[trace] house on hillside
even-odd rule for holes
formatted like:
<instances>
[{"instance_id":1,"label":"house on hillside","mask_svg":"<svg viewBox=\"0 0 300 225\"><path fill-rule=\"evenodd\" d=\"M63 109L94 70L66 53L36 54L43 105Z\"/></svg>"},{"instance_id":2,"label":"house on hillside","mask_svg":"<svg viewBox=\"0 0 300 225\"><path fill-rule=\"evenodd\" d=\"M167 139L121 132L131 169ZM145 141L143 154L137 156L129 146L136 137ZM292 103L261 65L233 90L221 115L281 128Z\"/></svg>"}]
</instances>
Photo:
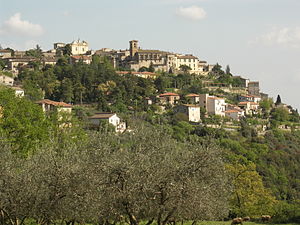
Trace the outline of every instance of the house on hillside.
<instances>
[{"instance_id":1,"label":"house on hillside","mask_svg":"<svg viewBox=\"0 0 300 225\"><path fill-rule=\"evenodd\" d=\"M248 83L248 94L250 95L254 95L259 96L260 94L260 89L259 82L257 81L252 81Z\"/></svg>"},{"instance_id":2,"label":"house on hillside","mask_svg":"<svg viewBox=\"0 0 300 225\"><path fill-rule=\"evenodd\" d=\"M257 102L261 101L261 97L260 96L250 95L240 95L239 97L238 95L238 100L241 102L249 102L247 101L251 102L254 102L259 103Z\"/></svg>"},{"instance_id":3,"label":"house on hillside","mask_svg":"<svg viewBox=\"0 0 300 225\"><path fill-rule=\"evenodd\" d=\"M8 58L12 57L12 51L7 49L0 49L0 58L5 59L3 58Z\"/></svg>"},{"instance_id":4,"label":"house on hillside","mask_svg":"<svg viewBox=\"0 0 300 225\"><path fill-rule=\"evenodd\" d=\"M114 126L115 127L115 131L119 133L123 133L126 129L126 123L121 121L120 117L118 117L116 113L96 113L96 114L88 118L89 121L92 127L99 127L99 126L101 123L101 121L105 121Z\"/></svg>"},{"instance_id":5,"label":"house on hillside","mask_svg":"<svg viewBox=\"0 0 300 225\"><path fill-rule=\"evenodd\" d=\"M255 102L251 102L247 101L248 102L240 102L238 105L240 108L244 110L246 115L251 115L256 114L258 113L259 105L259 104Z\"/></svg>"},{"instance_id":6,"label":"house on hillside","mask_svg":"<svg viewBox=\"0 0 300 225\"><path fill-rule=\"evenodd\" d=\"M10 87L15 91L15 96L18 97L24 97L25 96L25 92L24 91L21 87L13 86L14 87Z\"/></svg>"},{"instance_id":7,"label":"house on hillside","mask_svg":"<svg viewBox=\"0 0 300 225\"><path fill-rule=\"evenodd\" d=\"M9 86L13 86L14 82L14 79L11 77L1 74L0 75L0 84L3 85Z\"/></svg>"},{"instance_id":8,"label":"house on hillside","mask_svg":"<svg viewBox=\"0 0 300 225\"><path fill-rule=\"evenodd\" d=\"M208 114L223 116L225 116L225 112L226 106L225 100L226 99L213 96L209 96L207 99L207 110Z\"/></svg>"},{"instance_id":9,"label":"house on hillside","mask_svg":"<svg viewBox=\"0 0 300 225\"><path fill-rule=\"evenodd\" d=\"M195 104L199 103L200 99L200 96L197 94L192 93L190 94L189 94L185 96L188 101L193 104Z\"/></svg>"},{"instance_id":10,"label":"house on hillside","mask_svg":"<svg viewBox=\"0 0 300 225\"><path fill-rule=\"evenodd\" d=\"M199 105L204 108L205 108L207 113L213 115L225 116L226 105L225 100L226 99L218 97L212 96L211 96L208 94L200 94L199 97Z\"/></svg>"},{"instance_id":11,"label":"house on hillside","mask_svg":"<svg viewBox=\"0 0 300 225\"><path fill-rule=\"evenodd\" d=\"M240 118L245 116L244 111L245 110L237 109L230 109L225 111L225 116L228 117L229 117L234 120L239 120Z\"/></svg>"},{"instance_id":12,"label":"house on hillside","mask_svg":"<svg viewBox=\"0 0 300 225\"><path fill-rule=\"evenodd\" d=\"M70 64L72 64L77 63L81 61L86 64L91 64L92 60L92 57L91 56L83 55L74 55L76 56L71 56L70 59Z\"/></svg>"},{"instance_id":13,"label":"house on hillside","mask_svg":"<svg viewBox=\"0 0 300 225\"><path fill-rule=\"evenodd\" d=\"M54 101L48 99L44 99L37 102L42 108L45 113L52 112L64 113L68 113L71 114L72 110L72 105L64 102L60 102Z\"/></svg>"},{"instance_id":14,"label":"house on hillside","mask_svg":"<svg viewBox=\"0 0 300 225\"><path fill-rule=\"evenodd\" d=\"M161 94L158 96L160 103L160 104L164 105L168 104L173 105L177 104L180 99L180 96L179 95L175 93L167 92L168 93Z\"/></svg>"},{"instance_id":15,"label":"house on hillside","mask_svg":"<svg viewBox=\"0 0 300 225\"><path fill-rule=\"evenodd\" d=\"M199 105L187 104L182 104L184 105L179 105L174 108L174 112L177 113L181 113L185 114L190 122L194 122L197 123L201 121L200 114L200 107Z\"/></svg>"}]
</instances>

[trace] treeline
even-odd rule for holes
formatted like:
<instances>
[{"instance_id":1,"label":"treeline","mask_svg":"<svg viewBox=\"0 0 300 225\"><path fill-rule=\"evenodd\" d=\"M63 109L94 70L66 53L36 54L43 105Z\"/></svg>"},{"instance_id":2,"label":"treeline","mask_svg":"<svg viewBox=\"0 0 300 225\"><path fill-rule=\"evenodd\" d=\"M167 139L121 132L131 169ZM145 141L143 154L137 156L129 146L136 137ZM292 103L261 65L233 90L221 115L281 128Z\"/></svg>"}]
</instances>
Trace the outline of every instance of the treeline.
<instances>
[{"instance_id":1,"label":"treeline","mask_svg":"<svg viewBox=\"0 0 300 225\"><path fill-rule=\"evenodd\" d=\"M30 62L31 69L25 69L18 75L17 82L22 84L28 98L32 100L37 100L43 98L48 98L53 100L76 104L83 103L95 103L100 110L106 111L125 112L133 108L140 111L144 110L144 101L145 97L155 96L171 89L180 89L182 94L193 93L205 93L201 83L201 77L184 73L177 75L167 73L163 73L154 80L146 79L129 74L122 76L118 75L108 59L97 56L93 56L92 64L88 65L82 62L71 64L69 62L69 58L66 56L58 59L57 64L53 66L47 65L44 67L38 62Z\"/></svg>"},{"instance_id":2,"label":"treeline","mask_svg":"<svg viewBox=\"0 0 300 225\"><path fill-rule=\"evenodd\" d=\"M136 225L146 221L149 225L155 222L160 225L164 225L172 221L191 220L216 220L225 218L228 214L228 197L231 187L222 157L222 153L219 147L209 142L203 143L196 140L188 143L180 143L173 139L162 129L156 129L146 126L142 126L133 132L118 136L113 133L88 133L89 139L76 144L70 142L62 147L61 143L53 141L50 145L40 145L38 151L26 158L13 154L12 146L1 140L0 145L0 224L21 225L27 222L46 225L58 223L72 224L76 223L113 224L120 222Z\"/></svg>"}]
</instances>

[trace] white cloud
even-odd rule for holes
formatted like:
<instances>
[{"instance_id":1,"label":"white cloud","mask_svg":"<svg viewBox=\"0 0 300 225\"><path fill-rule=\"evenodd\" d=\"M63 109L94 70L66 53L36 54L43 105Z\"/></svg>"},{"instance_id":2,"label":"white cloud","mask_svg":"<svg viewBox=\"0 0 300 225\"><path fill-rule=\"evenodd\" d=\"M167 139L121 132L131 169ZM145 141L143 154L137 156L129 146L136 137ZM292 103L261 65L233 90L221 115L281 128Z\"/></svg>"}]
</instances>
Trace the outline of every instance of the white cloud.
<instances>
[{"instance_id":1,"label":"white cloud","mask_svg":"<svg viewBox=\"0 0 300 225\"><path fill-rule=\"evenodd\" d=\"M300 27L285 27L281 28L277 27L273 27L270 31L264 34L257 38L254 42L257 43L262 43L269 46L276 45L287 47L298 48L300 47Z\"/></svg>"},{"instance_id":2,"label":"white cloud","mask_svg":"<svg viewBox=\"0 0 300 225\"><path fill-rule=\"evenodd\" d=\"M196 6L192 6L188 7L182 7L178 8L176 14L185 18L186 18L194 20L200 20L205 18L207 14L203 8Z\"/></svg>"},{"instance_id":3,"label":"white cloud","mask_svg":"<svg viewBox=\"0 0 300 225\"><path fill-rule=\"evenodd\" d=\"M28 21L24 20L22 20L21 15L20 13L16 13L15 15L11 16L8 20L4 21L0 28L0 34L12 35L29 36L38 36L42 35L44 31L41 25L37 24L34 24Z\"/></svg>"}]
</instances>

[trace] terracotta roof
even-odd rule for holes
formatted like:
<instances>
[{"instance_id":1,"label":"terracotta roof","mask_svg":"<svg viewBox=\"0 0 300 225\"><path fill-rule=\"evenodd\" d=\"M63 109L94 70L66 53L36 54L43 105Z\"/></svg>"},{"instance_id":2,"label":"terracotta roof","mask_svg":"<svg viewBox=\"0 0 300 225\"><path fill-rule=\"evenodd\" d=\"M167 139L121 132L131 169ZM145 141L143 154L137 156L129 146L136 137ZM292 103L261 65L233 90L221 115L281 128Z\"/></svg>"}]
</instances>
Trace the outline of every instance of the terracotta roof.
<instances>
[{"instance_id":1,"label":"terracotta roof","mask_svg":"<svg viewBox=\"0 0 300 225\"><path fill-rule=\"evenodd\" d=\"M199 95L197 94L192 93L187 95L185 96L187 97L199 97Z\"/></svg>"},{"instance_id":2,"label":"terracotta roof","mask_svg":"<svg viewBox=\"0 0 300 225\"><path fill-rule=\"evenodd\" d=\"M64 102L58 102L47 99L44 99L39 101L36 103L41 104L46 104L55 106L60 107L72 107L72 105L70 104L68 104Z\"/></svg>"},{"instance_id":3,"label":"terracotta roof","mask_svg":"<svg viewBox=\"0 0 300 225\"><path fill-rule=\"evenodd\" d=\"M159 97L172 96L179 96L179 95L175 93L167 92L168 93L160 94Z\"/></svg>"},{"instance_id":4,"label":"terracotta roof","mask_svg":"<svg viewBox=\"0 0 300 225\"><path fill-rule=\"evenodd\" d=\"M228 110L224 112L227 113L235 113L240 112L242 111L236 110Z\"/></svg>"},{"instance_id":5,"label":"terracotta roof","mask_svg":"<svg viewBox=\"0 0 300 225\"><path fill-rule=\"evenodd\" d=\"M114 115L116 114L114 113L96 113L96 114L88 118L91 119L108 119Z\"/></svg>"},{"instance_id":6,"label":"terracotta roof","mask_svg":"<svg viewBox=\"0 0 300 225\"><path fill-rule=\"evenodd\" d=\"M184 56L179 56L176 58L181 59L198 59L198 58L192 55L182 55Z\"/></svg>"},{"instance_id":7,"label":"terracotta roof","mask_svg":"<svg viewBox=\"0 0 300 225\"><path fill-rule=\"evenodd\" d=\"M245 105L249 103L251 104L249 105L260 105L258 103L254 102L240 102L239 105Z\"/></svg>"}]
</instances>

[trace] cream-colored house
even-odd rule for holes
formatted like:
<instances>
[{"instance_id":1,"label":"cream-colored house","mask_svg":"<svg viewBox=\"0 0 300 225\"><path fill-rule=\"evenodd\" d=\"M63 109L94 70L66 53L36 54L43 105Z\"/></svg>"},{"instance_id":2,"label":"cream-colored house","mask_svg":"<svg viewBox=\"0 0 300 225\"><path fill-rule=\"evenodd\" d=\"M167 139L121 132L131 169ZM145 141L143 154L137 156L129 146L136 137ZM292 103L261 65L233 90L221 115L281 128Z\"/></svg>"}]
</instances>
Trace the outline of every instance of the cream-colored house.
<instances>
[{"instance_id":1,"label":"cream-colored house","mask_svg":"<svg viewBox=\"0 0 300 225\"><path fill-rule=\"evenodd\" d=\"M257 113L259 108L259 104L255 102L251 102L247 101L249 102L240 102L238 105L240 108L244 110L246 115L250 115L255 114Z\"/></svg>"},{"instance_id":2,"label":"cream-colored house","mask_svg":"<svg viewBox=\"0 0 300 225\"><path fill-rule=\"evenodd\" d=\"M92 60L92 57L91 56L83 55L74 55L76 56L71 56L70 59L70 63L72 64L77 63L81 61L86 64L91 64Z\"/></svg>"},{"instance_id":3,"label":"cream-colored house","mask_svg":"<svg viewBox=\"0 0 300 225\"><path fill-rule=\"evenodd\" d=\"M89 50L89 46L87 42L85 41L80 42L80 40L76 40L78 41L73 41L71 44L70 42L71 50L72 55L82 55L86 54Z\"/></svg>"},{"instance_id":4,"label":"cream-colored house","mask_svg":"<svg viewBox=\"0 0 300 225\"><path fill-rule=\"evenodd\" d=\"M3 58L8 58L12 57L12 51L10 50L5 49L1 49L0 52L0 58L5 59Z\"/></svg>"},{"instance_id":5,"label":"cream-colored house","mask_svg":"<svg viewBox=\"0 0 300 225\"><path fill-rule=\"evenodd\" d=\"M200 96L197 94L192 93L190 94L189 94L185 96L186 98L187 99L188 99L190 103L195 104L199 103L200 101Z\"/></svg>"},{"instance_id":6,"label":"cream-colored house","mask_svg":"<svg viewBox=\"0 0 300 225\"><path fill-rule=\"evenodd\" d=\"M158 97L160 101L160 104L164 105L168 104L173 105L178 104L176 103L180 100L180 96L179 95L175 93L167 92L168 93L160 94Z\"/></svg>"},{"instance_id":7,"label":"cream-colored house","mask_svg":"<svg viewBox=\"0 0 300 225\"><path fill-rule=\"evenodd\" d=\"M186 115L187 115L189 121L197 123L201 121L200 114L200 107L199 105L187 104L182 104L184 105L179 105L174 108L174 112L177 113L182 113Z\"/></svg>"},{"instance_id":8,"label":"cream-colored house","mask_svg":"<svg viewBox=\"0 0 300 225\"><path fill-rule=\"evenodd\" d=\"M67 113L71 114L72 110L72 105L68 104L64 102L58 102L47 99L44 99L39 101L38 100L37 104L41 105L42 108L44 112L53 112L55 111L59 113Z\"/></svg>"},{"instance_id":9,"label":"cream-colored house","mask_svg":"<svg viewBox=\"0 0 300 225\"><path fill-rule=\"evenodd\" d=\"M15 75L17 75L19 72L19 70L25 67L31 62L33 62L37 60L37 59L33 57L29 57L28 56L24 57L18 57L6 58L5 60L7 65L7 69L13 73Z\"/></svg>"},{"instance_id":10,"label":"cream-colored house","mask_svg":"<svg viewBox=\"0 0 300 225\"><path fill-rule=\"evenodd\" d=\"M120 117L117 116L116 113L96 113L96 114L88 118L92 126L99 126L102 120L103 121L107 121L107 122L115 127L115 131L121 133L123 133L126 129L126 123L121 121Z\"/></svg>"}]
</instances>

